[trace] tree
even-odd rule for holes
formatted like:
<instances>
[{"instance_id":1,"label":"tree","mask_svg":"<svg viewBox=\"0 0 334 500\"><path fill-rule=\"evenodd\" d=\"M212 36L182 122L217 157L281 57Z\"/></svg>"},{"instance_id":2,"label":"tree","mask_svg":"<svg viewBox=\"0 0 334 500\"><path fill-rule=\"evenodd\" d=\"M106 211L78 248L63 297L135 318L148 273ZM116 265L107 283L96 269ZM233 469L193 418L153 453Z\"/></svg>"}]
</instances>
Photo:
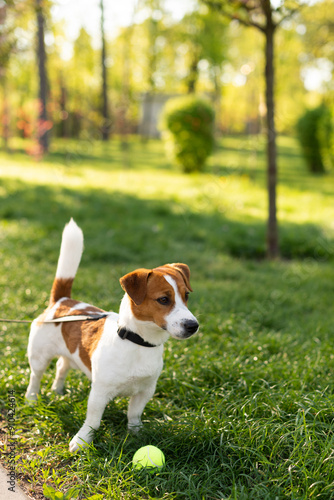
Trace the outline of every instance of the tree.
<instances>
[{"instance_id":1,"label":"tree","mask_svg":"<svg viewBox=\"0 0 334 500\"><path fill-rule=\"evenodd\" d=\"M44 24L43 0L36 0L37 30L37 57L38 63L39 85L39 112L38 135L38 140L42 153L48 152L49 142L48 136L49 124L47 114L47 103L48 83L46 67L46 55L44 37L45 35Z\"/></svg>"},{"instance_id":2,"label":"tree","mask_svg":"<svg viewBox=\"0 0 334 500\"><path fill-rule=\"evenodd\" d=\"M226 25L219 16L202 6L202 8L184 16L179 28L179 40L187 45L188 73L186 77L187 92L191 94L196 92L199 75L199 62L204 61L207 63L211 80L212 80L216 97L220 95L220 80L222 63L224 62L227 47L226 38Z\"/></svg>"},{"instance_id":3,"label":"tree","mask_svg":"<svg viewBox=\"0 0 334 500\"><path fill-rule=\"evenodd\" d=\"M15 46L15 39L13 36L13 29L7 26L6 19L7 21L7 12L8 4L4 3L0 8L0 81L3 91L2 123L3 127L2 132L4 147L7 151L8 147L9 131L9 110L8 99L7 76L7 71L11 52ZM11 2L9 2L10 6Z\"/></svg>"},{"instance_id":4,"label":"tree","mask_svg":"<svg viewBox=\"0 0 334 500\"><path fill-rule=\"evenodd\" d=\"M92 38L82 26L76 40L73 45L73 56L68 65L71 77L69 78L64 77L64 82L68 90L68 110L70 114L70 121L73 136L78 137L84 136L88 130L97 138L101 139L103 126L101 128L101 116L102 112L101 97L101 78L98 74L101 64L101 57L100 51L96 52L92 46ZM98 134L95 133L98 129Z\"/></svg>"},{"instance_id":5,"label":"tree","mask_svg":"<svg viewBox=\"0 0 334 500\"><path fill-rule=\"evenodd\" d=\"M161 52L161 48L159 48L158 39L162 32L162 20L164 16L163 4L162 0L142 0L142 8L146 9L149 15L145 22L148 40L147 55L147 93L145 97L146 103L146 115L143 121L144 123L142 128L143 138L145 141L149 138L151 134L153 114L154 97L157 87L157 69Z\"/></svg>"},{"instance_id":6,"label":"tree","mask_svg":"<svg viewBox=\"0 0 334 500\"><path fill-rule=\"evenodd\" d=\"M105 32L104 27L104 0L100 0L101 20L101 37L102 49L101 54L102 76L102 114L103 118L102 133L102 140L106 142L109 138L110 130L110 122L108 102L108 86L107 82L106 51Z\"/></svg>"},{"instance_id":7,"label":"tree","mask_svg":"<svg viewBox=\"0 0 334 500\"><path fill-rule=\"evenodd\" d=\"M333 80L334 42L334 3L330 0L317 1L314 5L305 7L298 19L301 36L304 46L304 50L302 56L304 68L303 75L306 81L308 72L312 73L317 72L322 81L320 92L325 93L333 94Z\"/></svg>"},{"instance_id":8,"label":"tree","mask_svg":"<svg viewBox=\"0 0 334 500\"><path fill-rule=\"evenodd\" d=\"M268 199L267 246L267 257L271 259L275 258L279 256L279 245L276 200L277 170L277 156L276 139L275 116L275 106L274 91L275 85L274 62L274 36L278 27L287 19L294 15L301 7L302 3L295 0L280 0L274 4L271 0L200 0L204 3L230 19L238 20L242 24L246 26L255 28L265 35L265 53L266 111L267 133L267 177Z\"/></svg>"},{"instance_id":9,"label":"tree","mask_svg":"<svg viewBox=\"0 0 334 500\"><path fill-rule=\"evenodd\" d=\"M318 59L323 58L333 61L334 57L334 5L332 0L324 0L322 1L318 1L315 5L311 4L303 9L300 21L304 27L303 37L308 58Z\"/></svg>"}]
</instances>

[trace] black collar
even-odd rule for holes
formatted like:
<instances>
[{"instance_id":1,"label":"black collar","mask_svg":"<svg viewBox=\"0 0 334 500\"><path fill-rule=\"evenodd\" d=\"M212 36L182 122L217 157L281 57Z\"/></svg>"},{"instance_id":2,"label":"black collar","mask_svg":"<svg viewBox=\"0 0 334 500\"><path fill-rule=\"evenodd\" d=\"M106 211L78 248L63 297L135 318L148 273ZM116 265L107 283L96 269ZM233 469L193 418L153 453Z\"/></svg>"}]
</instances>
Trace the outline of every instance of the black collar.
<instances>
[{"instance_id":1,"label":"black collar","mask_svg":"<svg viewBox=\"0 0 334 500\"><path fill-rule=\"evenodd\" d=\"M142 337L135 333L125 327L119 327L117 331L118 334L121 339L126 339L140 346L153 348L159 346L150 343L144 340Z\"/></svg>"}]
</instances>

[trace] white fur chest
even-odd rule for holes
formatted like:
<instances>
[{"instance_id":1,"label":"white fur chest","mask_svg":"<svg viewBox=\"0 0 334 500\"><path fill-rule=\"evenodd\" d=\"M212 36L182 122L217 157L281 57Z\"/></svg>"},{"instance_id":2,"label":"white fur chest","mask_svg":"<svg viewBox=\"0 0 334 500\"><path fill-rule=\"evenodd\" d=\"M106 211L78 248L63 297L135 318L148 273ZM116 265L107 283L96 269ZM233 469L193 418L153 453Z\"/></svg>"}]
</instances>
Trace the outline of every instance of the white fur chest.
<instances>
[{"instance_id":1,"label":"white fur chest","mask_svg":"<svg viewBox=\"0 0 334 500\"><path fill-rule=\"evenodd\" d=\"M104 331L100 340L99 344L92 357L92 382L103 385L107 390L112 392L112 397L119 396L130 396L142 391L153 384L151 383L157 380L161 372L163 365L163 345L152 348L139 346L127 340L122 340L117 333L118 323L117 325L118 315L113 313L106 322Z\"/></svg>"}]
</instances>

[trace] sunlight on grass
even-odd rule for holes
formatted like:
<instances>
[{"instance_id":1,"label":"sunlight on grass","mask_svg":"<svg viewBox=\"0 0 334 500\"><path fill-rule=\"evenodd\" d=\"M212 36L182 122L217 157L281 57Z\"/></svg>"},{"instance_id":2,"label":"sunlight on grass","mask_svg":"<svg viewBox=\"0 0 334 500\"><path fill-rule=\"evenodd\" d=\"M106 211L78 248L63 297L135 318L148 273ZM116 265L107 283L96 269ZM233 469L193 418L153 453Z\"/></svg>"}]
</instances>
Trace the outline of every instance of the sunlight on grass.
<instances>
[{"instance_id":1,"label":"sunlight on grass","mask_svg":"<svg viewBox=\"0 0 334 500\"><path fill-rule=\"evenodd\" d=\"M86 145L72 141L57 141L54 150L44 162L31 164L25 155L18 153L2 158L0 173L2 177L18 178L27 182L40 185L47 184L77 188L92 188L125 192L143 199L175 199L187 205L191 210L228 212L231 217L238 219L249 216L266 220L267 203L264 146L262 138L247 139L235 138L227 138L222 141L221 145L210 160L207 173L184 176L175 169L170 167L164 158L162 145L157 141L151 141L148 146L132 139L127 152L122 152L120 145L114 142L107 146L96 143ZM308 175L293 140L284 137L279 139L279 145L282 152L279 158L279 173L280 181L278 193L279 220L283 221L298 222L314 222L332 228L334 209L332 203L327 203L322 195L332 195L334 183L333 173L324 178ZM129 157L128 167L124 165L124 153Z\"/></svg>"}]
</instances>

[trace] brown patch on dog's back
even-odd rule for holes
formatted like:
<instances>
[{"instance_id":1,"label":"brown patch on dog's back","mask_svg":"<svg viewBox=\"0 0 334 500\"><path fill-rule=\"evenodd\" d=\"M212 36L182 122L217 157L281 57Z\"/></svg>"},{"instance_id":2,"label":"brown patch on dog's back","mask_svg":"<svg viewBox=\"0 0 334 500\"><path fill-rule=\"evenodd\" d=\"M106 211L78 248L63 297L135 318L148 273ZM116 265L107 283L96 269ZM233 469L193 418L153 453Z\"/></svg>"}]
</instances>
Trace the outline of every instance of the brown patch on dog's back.
<instances>
[{"instance_id":1,"label":"brown patch on dog's back","mask_svg":"<svg viewBox=\"0 0 334 500\"><path fill-rule=\"evenodd\" d=\"M72 354L79 348L79 355L82 361L89 370L91 370L91 357L97 346L103 332L106 318L100 318L102 319L91 321L80 321L73 323L62 323L61 331L67 347Z\"/></svg>"},{"instance_id":2,"label":"brown patch on dog's back","mask_svg":"<svg viewBox=\"0 0 334 500\"><path fill-rule=\"evenodd\" d=\"M82 303L73 299L66 299L61 301L58 308L56 310L53 319L64 316L87 315L94 314L105 313L105 311L101 309L91 305L87 305L86 307L82 308L75 308Z\"/></svg>"},{"instance_id":3,"label":"brown patch on dog's back","mask_svg":"<svg viewBox=\"0 0 334 500\"><path fill-rule=\"evenodd\" d=\"M106 311L91 305L87 305L82 308L78 308L81 302L68 298L60 302L53 315L53 319L59 318L59 322L54 323L55 327L61 325L61 332L67 347L72 354L79 348L79 356L87 368L91 371L91 358L102 335L106 318L102 318L97 320L91 320L72 322L62 322L60 317L105 313ZM51 306L49 306L40 317L38 324L42 324L51 310Z\"/></svg>"},{"instance_id":4,"label":"brown patch on dog's back","mask_svg":"<svg viewBox=\"0 0 334 500\"><path fill-rule=\"evenodd\" d=\"M78 310L74 310L70 312L70 310L80 303L80 302L73 299L68 298L60 302L51 319L55 319L62 316L66 316L70 314L73 315L85 314L83 312ZM39 316L38 323L40 325L45 321L55 304L50 304L46 310ZM58 323L54 323L55 327L59 326L60 322ZM102 312L102 310L98 310L97 312Z\"/></svg>"},{"instance_id":5,"label":"brown patch on dog's back","mask_svg":"<svg viewBox=\"0 0 334 500\"><path fill-rule=\"evenodd\" d=\"M79 356L88 369L91 370L91 356L96 348L102 334L106 318L102 318L98 320L92 320L73 322L63 322L62 324L61 331L67 347L72 354L79 348ZM88 305L83 308L75 308L82 303L71 299L64 299L59 305L54 315L54 319L69 315L71 316L104 313L105 311L92 305Z\"/></svg>"}]
</instances>

